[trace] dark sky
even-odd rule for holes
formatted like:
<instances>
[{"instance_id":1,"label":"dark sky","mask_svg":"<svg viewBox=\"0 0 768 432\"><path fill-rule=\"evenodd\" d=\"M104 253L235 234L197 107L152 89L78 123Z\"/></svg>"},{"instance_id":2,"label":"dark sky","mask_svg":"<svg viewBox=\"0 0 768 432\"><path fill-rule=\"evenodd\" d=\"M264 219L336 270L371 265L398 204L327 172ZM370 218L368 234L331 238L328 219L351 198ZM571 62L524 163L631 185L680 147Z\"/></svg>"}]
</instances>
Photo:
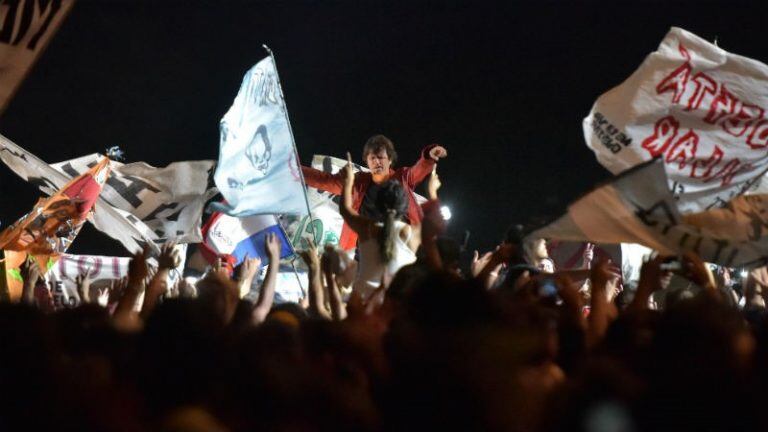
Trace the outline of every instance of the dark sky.
<instances>
[{"instance_id":1,"label":"dark sky","mask_svg":"<svg viewBox=\"0 0 768 432\"><path fill-rule=\"evenodd\" d=\"M524 2L354 2L79 1L0 120L0 132L48 162L71 159L118 144L127 154L126 162L143 161L159 167L178 160L218 158L218 122L231 104L245 71L265 55L260 45L265 42L274 50L301 159L306 163L316 153L343 156L348 149L358 160L365 139L380 132L394 140L402 163L412 164L423 145L436 142L448 148L449 158L440 163L441 197L452 209L451 232L458 238L466 228L472 232L470 248L491 248L511 223L561 214L569 202L609 176L585 145L580 124L598 95L625 80L659 43L671 25L682 27L732 52L768 62L765 15L759 2ZM0 221L6 226L28 211L40 194L2 165L0 177L4 198L0 204ZM88 226L70 250L78 253L126 254L119 245Z\"/></svg>"}]
</instances>

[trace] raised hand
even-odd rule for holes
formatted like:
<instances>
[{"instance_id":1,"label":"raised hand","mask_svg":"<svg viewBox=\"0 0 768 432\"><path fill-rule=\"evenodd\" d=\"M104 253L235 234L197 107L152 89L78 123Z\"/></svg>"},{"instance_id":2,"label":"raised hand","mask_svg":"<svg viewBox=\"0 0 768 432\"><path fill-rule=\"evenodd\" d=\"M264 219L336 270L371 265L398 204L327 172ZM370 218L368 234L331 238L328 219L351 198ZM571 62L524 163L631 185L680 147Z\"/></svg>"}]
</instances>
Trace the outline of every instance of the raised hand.
<instances>
[{"instance_id":1,"label":"raised hand","mask_svg":"<svg viewBox=\"0 0 768 432\"><path fill-rule=\"evenodd\" d=\"M490 262L494 252L486 252L481 257L476 249L473 254L471 265L471 273L472 277L477 277L480 273Z\"/></svg>"},{"instance_id":2,"label":"raised hand","mask_svg":"<svg viewBox=\"0 0 768 432\"><path fill-rule=\"evenodd\" d=\"M270 233L266 236L265 243L265 248L270 261L270 265L275 264L279 261L281 252L282 245L280 240L274 233Z\"/></svg>"},{"instance_id":3,"label":"raised hand","mask_svg":"<svg viewBox=\"0 0 768 432\"><path fill-rule=\"evenodd\" d=\"M250 258L246 255L242 262L235 268L235 279L239 281L251 280L254 278L261 266L261 261L260 257Z\"/></svg>"},{"instance_id":4,"label":"raised hand","mask_svg":"<svg viewBox=\"0 0 768 432\"><path fill-rule=\"evenodd\" d=\"M436 161L442 158L447 157L448 154L446 149L443 147L438 145L429 150L429 157Z\"/></svg>"},{"instance_id":5,"label":"raised hand","mask_svg":"<svg viewBox=\"0 0 768 432\"><path fill-rule=\"evenodd\" d=\"M713 274L709 268L696 253L690 252L685 252L682 258L682 272L685 277L702 287L711 290L715 290L716 286Z\"/></svg>"},{"instance_id":6,"label":"raised hand","mask_svg":"<svg viewBox=\"0 0 768 432\"><path fill-rule=\"evenodd\" d=\"M90 303L90 287L91 281L89 272L85 271L87 272L82 273L75 278L76 285L78 294L82 303Z\"/></svg>"},{"instance_id":7,"label":"raised hand","mask_svg":"<svg viewBox=\"0 0 768 432\"><path fill-rule=\"evenodd\" d=\"M312 270L319 271L320 267L320 259L318 255L317 249L312 240L308 238L307 242L307 249L303 251L299 251L299 254L304 262L307 264L308 268Z\"/></svg>"},{"instance_id":8,"label":"raised hand","mask_svg":"<svg viewBox=\"0 0 768 432\"><path fill-rule=\"evenodd\" d=\"M324 273L336 275L340 274L340 262L341 260L338 251L331 245L326 245L322 258L322 269Z\"/></svg>"},{"instance_id":9,"label":"raised hand","mask_svg":"<svg viewBox=\"0 0 768 432\"><path fill-rule=\"evenodd\" d=\"M110 287L108 286L104 286L106 287L99 288L97 292L97 304L98 304L103 307L107 307L110 295Z\"/></svg>"},{"instance_id":10,"label":"raised hand","mask_svg":"<svg viewBox=\"0 0 768 432\"><path fill-rule=\"evenodd\" d=\"M344 177L345 185L350 186L354 183L354 179L355 173L352 161L351 153L347 152L347 163L342 169Z\"/></svg>"},{"instance_id":11,"label":"raised hand","mask_svg":"<svg viewBox=\"0 0 768 432\"><path fill-rule=\"evenodd\" d=\"M164 244L161 248L161 252L157 259L158 261L158 269L167 269L169 270L177 268L181 263L181 258L179 255L179 251L174 247L176 246L174 242L169 242Z\"/></svg>"},{"instance_id":12,"label":"raised hand","mask_svg":"<svg viewBox=\"0 0 768 432\"><path fill-rule=\"evenodd\" d=\"M428 194L428 198L432 200L438 199L438 195L437 193L440 188L442 184L436 171L436 165L428 180L427 186Z\"/></svg>"},{"instance_id":13,"label":"raised hand","mask_svg":"<svg viewBox=\"0 0 768 432\"><path fill-rule=\"evenodd\" d=\"M142 251L136 253L130 261L128 271L128 277L129 285L143 283L149 275L149 268L147 264L147 259L149 254L149 250L146 246Z\"/></svg>"},{"instance_id":14,"label":"raised hand","mask_svg":"<svg viewBox=\"0 0 768 432\"><path fill-rule=\"evenodd\" d=\"M19 269L20 273L25 284L29 284L34 287L34 286L40 278L42 274L39 267L36 262L32 257L28 257L21 265Z\"/></svg>"}]
</instances>

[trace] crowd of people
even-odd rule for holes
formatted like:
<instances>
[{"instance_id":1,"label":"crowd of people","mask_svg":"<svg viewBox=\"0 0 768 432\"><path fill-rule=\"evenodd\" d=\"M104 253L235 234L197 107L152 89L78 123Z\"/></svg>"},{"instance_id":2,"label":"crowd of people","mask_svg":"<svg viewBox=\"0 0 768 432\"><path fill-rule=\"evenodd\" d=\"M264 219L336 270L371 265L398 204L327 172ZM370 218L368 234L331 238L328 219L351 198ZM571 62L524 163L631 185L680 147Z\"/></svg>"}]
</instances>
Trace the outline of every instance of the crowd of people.
<instances>
[{"instance_id":1,"label":"crowd of people","mask_svg":"<svg viewBox=\"0 0 768 432\"><path fill-rule=\"evenodd\" d=\"M351 164L335 176L304 170L308 185L342 195L341 213L347 225L341 247L308 245L300 254L310 272L306 298L300 303L274 303L281 244L273 235L266 238L267 270L263 280L255 282L261 260L249 257L230 273L224 260L213 263L200 280L168 286L168 276L182 261L172 243L164 246L151 271L146 250L132 256L127 278L108 288L90 287L87 275L78 278L78 307L54 311L39 282L43 272L32 259L22 265L23 288L20 303L0 303L3 334L0 347L0 430L158 431L365 431L450 429L455 430L527 431L760 430L766 426L760 409L766 402L768 332L763 295L768 295L768 272L758 269L738 285L726 269L705 264L692 252L677 257L649 256L635 281L624 278L616 263L593 257L591 244L585 248L584 262L575 269L557 269L547 254L546 240L528 238L526 228L514 224L494 251L475 255L469 268L461 269L459 243L445 237L437 194L440 184L433 167L448 152L438 145L426 148L415 166L394 170L394 145L381 135L368 141L362 154L372 173L354 173ZM428 182L429 200L420 206L413 198L413 187L424 179Z\"/></svg>"}]
</instances>

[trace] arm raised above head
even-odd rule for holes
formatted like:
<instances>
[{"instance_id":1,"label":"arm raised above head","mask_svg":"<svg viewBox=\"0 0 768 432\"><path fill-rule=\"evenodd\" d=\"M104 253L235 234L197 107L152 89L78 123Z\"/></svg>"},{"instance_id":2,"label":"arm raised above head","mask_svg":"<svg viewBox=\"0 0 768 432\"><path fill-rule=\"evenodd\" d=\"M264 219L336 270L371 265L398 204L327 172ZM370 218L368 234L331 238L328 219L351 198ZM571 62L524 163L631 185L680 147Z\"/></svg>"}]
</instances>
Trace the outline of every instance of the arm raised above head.
<instances>
[{"instance_id":1,"label":"arm raised above head","mask_svg":"<svg viewBox=\"0 0 768 432\"><path fill-rule=\"evenodd\" d=\"M412 166L406 169L405 180L411 188L415 187L425 179L434 169L436 163L439 159L447 156L447 151L442 146L435 144L431 144L422 150L419 160Z\"/></svg>"}]
</instances>

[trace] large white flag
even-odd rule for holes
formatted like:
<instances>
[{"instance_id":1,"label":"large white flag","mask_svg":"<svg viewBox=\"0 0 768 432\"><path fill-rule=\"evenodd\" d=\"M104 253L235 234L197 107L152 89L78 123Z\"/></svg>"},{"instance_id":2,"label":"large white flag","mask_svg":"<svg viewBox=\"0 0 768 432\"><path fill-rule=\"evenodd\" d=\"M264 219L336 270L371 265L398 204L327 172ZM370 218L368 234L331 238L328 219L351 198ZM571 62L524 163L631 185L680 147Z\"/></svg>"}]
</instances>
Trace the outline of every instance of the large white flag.
<instances>
[{"instance_id":1,"label":"large white flag","mask_svg":"<svg viewBox=\"0 0 768 432\"><path fill-rule=\"evenodd\" d=\"M75 0L8 0L0 2L0 114L4 110L10 100L32 66L60 25L73 5Z\"/></svg>"},{"instance_id":2,"label":"large white flag","mask_svg":"<svg viewBox=\"0 0 768 432\"><path fill-rule=\"evenodd\" d=\"M243 216L259 214L306 214L307 210L299 165L295 153L288 122L286 109L280 88L274 63L271 57L266 57L247 72L232 106L220 122L220 154L214 181L228 203L217 208L233 216Z\"/></svg>"},{"instance_id":3,"label":"large white flag","mask_svg":"<svg viewBox=\"0 0 768 432\"><path fill-rule=\"evenodd\" d=\"M724 207L683 215L678 209L678 202L667 186L668 181L663 160L655 160L626 171L608 183L595 189L569 206L567 214L551 224L532 233L531 237L613 244L626 243L637 243L658 251L663 254L676 254L686 251L696 252L705 261L732 267L740 266L757 267L768 263L768 195L737 196Z\"/></svg>"},{"instance_id":4,"label":"large white flag","mask_svg":"<svg viewBox=\"0 0 768 432\"><path fill-rule=\"evenodd\" d=\"M160 242L172 240L178 243L192 243L202 241L200 222L205 203L217 193L215 187L208 187L209 178L213 170L214 160L173 162L165 167L157 168L142 162L124 164L112 161L112 174L101 192L101 197L112 206L129 213L140 220L156 234ZM87 170L101 157L98 153L54 164L52 166L69 177L74 177Z\"/></svg>"},{"instance_id":5,"label":"large white flag","mask_svg":"<svg viewBox=\"0 0 768 432\"><path fill-rule=\"evenodd\" d=\"M215 193L215 189L207 187L207 180L213 161L176 162L164 168L155 168L143 163L122 164L112 161L114 179L105 185L90 218L96 228L118 241L132 253L147 245L155 252L160 252L157 245L171 239L181 242L201 241L200 218L205 200ZM37 186L43 193L51 195L79 173L86 171L91 163L98 158L96 154L64 162L51 166L0 134L0 159L20 177Z\"/></svg>"},{"instance_id":6,"label":"large white flag","mask_svg":"<svg viewBox=\"0 0 768 432\"><path fill-rule=\"evenodd\" d=\"M656 157L663 159L672 191L679 200L679 210L683 213L695 212L722 206L734 197L747 192L764 191L760 185L762 176L768 169L768 121L765 110L768 106L768 66L752 59L732 54L680 28L672 28L658 47L625 82L599 97L583 124L587 145L594 151L599 162L614 174Z\"/></svg>"}]
</instances>

